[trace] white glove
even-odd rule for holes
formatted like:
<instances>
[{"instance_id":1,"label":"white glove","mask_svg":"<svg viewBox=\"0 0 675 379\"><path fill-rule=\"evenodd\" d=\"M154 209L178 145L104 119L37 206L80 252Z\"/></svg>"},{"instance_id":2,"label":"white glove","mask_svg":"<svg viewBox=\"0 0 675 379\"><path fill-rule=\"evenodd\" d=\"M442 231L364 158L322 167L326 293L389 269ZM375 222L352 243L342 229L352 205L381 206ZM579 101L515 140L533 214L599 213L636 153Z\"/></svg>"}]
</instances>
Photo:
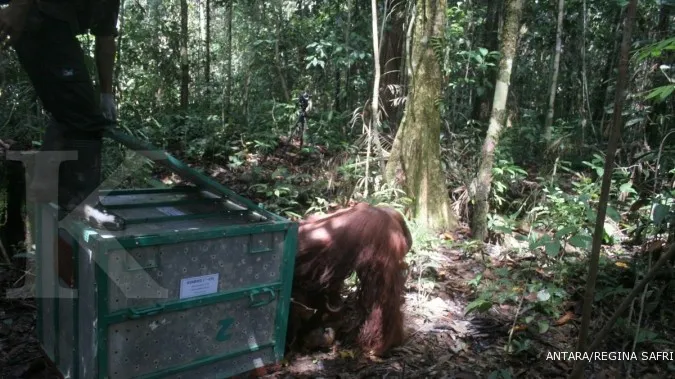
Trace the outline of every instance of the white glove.
<instances>
[{"instance_id":1,"label":"white glove","mask_svg":"<svg viewBox=\"0 0 675 379\"><path fill-rule=\"evenodd\" d=\"M116 109L116 105L114 95L110 93L100 93L100 108L102 113L105 118L111 121L116 121L117 114Z\"/></svg>"}]
</instances>

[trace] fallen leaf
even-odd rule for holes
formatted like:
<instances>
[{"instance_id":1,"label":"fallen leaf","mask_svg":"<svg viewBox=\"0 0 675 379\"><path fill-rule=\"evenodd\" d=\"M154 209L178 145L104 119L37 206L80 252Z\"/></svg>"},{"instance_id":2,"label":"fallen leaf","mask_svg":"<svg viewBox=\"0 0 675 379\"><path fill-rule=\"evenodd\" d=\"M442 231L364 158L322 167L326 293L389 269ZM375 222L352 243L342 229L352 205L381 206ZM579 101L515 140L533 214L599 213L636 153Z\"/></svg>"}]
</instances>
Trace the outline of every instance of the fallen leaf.
<instances>
[{"instance_id":1,"label":"fallen leaf","mask_svg":"<svg viewBox=\"0 0 675 379\"><path fill-rule=\"evenodd\" d=\"M544 277L548 278L552 276L552 273L545 271L544 270L540 268L536 268L535 271Z\"/></svg>"},{"instance_id":2,"label":"fallen leaf","mask_svg":"<svg viewBox=\"0 0 675 379\"><path fill-rule=\"evenodd\" d=\"M527 329L527 325L516 325L516 326L512 328L514 333L516 332L523 331Z\"/></svg>"},{"instance_id":3,"label":"fallen leaf","mask_svg":"<svg viewBox=\"0 0 675 379\"><path fill-rule=\"evenodd\" d=\"M566 313L557 320L556 319L555 325L557 326L561 326L574 319L574 313L570 311L567 311Z\"/></svg>"},{"instance_id":4,"label":"fallen leaf","mask_svg":"<svg viewBox=\"0 0 675 379\"><path fill-rule=\"evenodd\" d=\"M339 352L339 355L342 360L343 359L349 358L354 359L355 357L355 355L353 351L351 350L343 350Z\"/></svg>"},{"instance_id":5,"label":"fallen leaf","mask_svg":"<svg viewBox=\"0 0 675 379\"><path fill-rule=\"evenodd\" d=\"M525 296L526 297L524 298L530 302L536 302L538 301L538 297L536 292L532 292Z\"/></svg>"},{"instance_id":6,"label":"fallen leaf","mask_svg":"<svg viewBox=\"0 0 675 379\"><path fill-rule=\"evenodd\" d=\"M620 268L624 269L628 269L629 266L624 262L617 261L616 263L615 261L615 265Z\"/></svg>"}]
</instances>

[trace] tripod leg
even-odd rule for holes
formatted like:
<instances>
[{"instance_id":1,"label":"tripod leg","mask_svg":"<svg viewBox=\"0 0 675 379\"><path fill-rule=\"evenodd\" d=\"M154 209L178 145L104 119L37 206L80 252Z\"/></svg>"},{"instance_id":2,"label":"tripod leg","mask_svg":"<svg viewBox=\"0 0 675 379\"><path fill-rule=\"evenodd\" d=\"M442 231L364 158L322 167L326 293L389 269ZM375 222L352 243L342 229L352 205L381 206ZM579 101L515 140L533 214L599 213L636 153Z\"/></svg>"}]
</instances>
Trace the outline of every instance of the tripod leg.
<instances>
[{"instance_id":1,"label":"tripod leg","mask_svg":"<svg viewBox=\"0 0 675 379\"><path fill-rule=\"evenodd\" d=\"M300 150L302 150L304 143L304 134L306 121L305 121L303 117L300 128L300 147L299 145Z\"/></svg>"}]
</instances>

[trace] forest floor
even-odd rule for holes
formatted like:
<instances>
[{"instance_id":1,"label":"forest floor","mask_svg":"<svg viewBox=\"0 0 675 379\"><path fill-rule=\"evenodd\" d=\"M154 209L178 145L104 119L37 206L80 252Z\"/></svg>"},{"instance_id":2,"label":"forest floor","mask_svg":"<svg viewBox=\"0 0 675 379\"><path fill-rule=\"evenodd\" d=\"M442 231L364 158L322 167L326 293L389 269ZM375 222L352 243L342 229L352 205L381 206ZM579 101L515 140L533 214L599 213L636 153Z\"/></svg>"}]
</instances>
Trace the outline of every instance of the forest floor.
<instances>
[{"instance_id":1,"label":"forest floor","mask_svg":"<svg viewBox=\"0 0 675 379\"><path fill-rule=\"evenodd\" d=\"M408 278L405 310L407 338L403 345L393 349L389 355L376 361L359 358L349 346L335 346L330 350L303 354L294 353L282 364L269 369L266 377L273 378L486 378L565 378L576 361L570 360L547 360L547 353L573 351L577 341L581 299L578 295L567 303L568 313L559 320L550 320L551 327L544 333L517 327L511 338L526 336L530 347L519 354L507 354L504 349L509 340L514 318L519 310L517 306L497 305L485 313L465 315L466 306L473 299L472 290L467 283L481 273L486 273L485 259L490 260L490 267L513 267L513 261L503 254L472 255L458 249L444 247L438 251L441 262L432 272L432 285L413 274ZM41 354L36 338L36 308L34 299L10 299L2 297L0 301L0 379L25 378L59 378L58 374ZM662 378L673 361L611 361L607 360L590 363L586 378L613 378L624 377L627 366L632 365L633 377L648 378ZM304 159L293 153L287 160L284 152L266 159L269 169L274 170L285 164L290 169L316 173L316 156ZM0 289L16 287L16 281L24 275L23 271L0 264ZM236 183L233 177L217 178L239 193L243 193L247 183ZM622 347L600 349L606 351L630 351L630 347ZM612 309L601 310L604 319L611 315ZM464 238L460 233L451 237L458 240ZM598 325L594 320L593 329L597 331ZM661 337L673 341L671 330L670 337ZM577 293L573 288L567 293Z\"/></svg>"}]
</instances>

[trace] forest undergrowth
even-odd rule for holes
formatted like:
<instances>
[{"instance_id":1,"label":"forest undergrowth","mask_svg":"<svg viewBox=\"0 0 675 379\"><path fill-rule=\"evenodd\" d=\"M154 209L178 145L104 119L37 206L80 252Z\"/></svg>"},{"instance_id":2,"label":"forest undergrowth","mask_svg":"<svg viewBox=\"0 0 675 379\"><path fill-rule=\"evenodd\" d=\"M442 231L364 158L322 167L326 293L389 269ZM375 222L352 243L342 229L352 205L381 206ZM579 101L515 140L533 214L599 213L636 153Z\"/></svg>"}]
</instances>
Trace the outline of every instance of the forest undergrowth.
<instances>
[{"instance_id":1,"label":"forest undergrowth","mask_svg":"<svg viewBox=\"0 0 675 379\"><path fill-rule=\"evenodd\" d=\"M500 159L494 170L494 184L491 200L493 210L489 221L490 239L486 244L472 241L467 219L460 217L462 226L452 233L434 234L408 221L413 232L414 246L407 259L410 268L407 286L408 341L387 359L375 364L360 360L348 346L334 347L331 351L296 357L271 375L279 375L365 377L388 374L409 377L464 377L472 373L478 377L564 377L575 361L551 361L549 354L575 351L588 266L587 262L600 187L603 157L595 153L593 160L574 163L556 158L546 165L526 164L524 169L509 159ZM242 164L235 167L212 166L207 171L217 180L286 217L296 219L310 213L327 212L347 206L350 200L363 201L406 209L408 198L383 186L377 187L364 199L355 154L311 144L302 150L282 138L271 148L260 151L252 149L241 156ZM634 186L630 170L618 167L613 175L612 200L607 213L593 314L592 335L601 329L625 296L645 274L666 248L668 235L659 206L644 202ZM675 368L668 359L641 359L669 351L675 331L671 326L674 311L665 305L673 300L669 290L672 281L670 272L664 269L619 320L599 351L635 353L640 359L596 362L589 369L594 375L643 377L669 375ZM458 186L451 192L459 215L469 213L471 204L461 196L465 188ZM660 197L664 207L672 201L666 189Z\"/></svg>"}]
</instances>

